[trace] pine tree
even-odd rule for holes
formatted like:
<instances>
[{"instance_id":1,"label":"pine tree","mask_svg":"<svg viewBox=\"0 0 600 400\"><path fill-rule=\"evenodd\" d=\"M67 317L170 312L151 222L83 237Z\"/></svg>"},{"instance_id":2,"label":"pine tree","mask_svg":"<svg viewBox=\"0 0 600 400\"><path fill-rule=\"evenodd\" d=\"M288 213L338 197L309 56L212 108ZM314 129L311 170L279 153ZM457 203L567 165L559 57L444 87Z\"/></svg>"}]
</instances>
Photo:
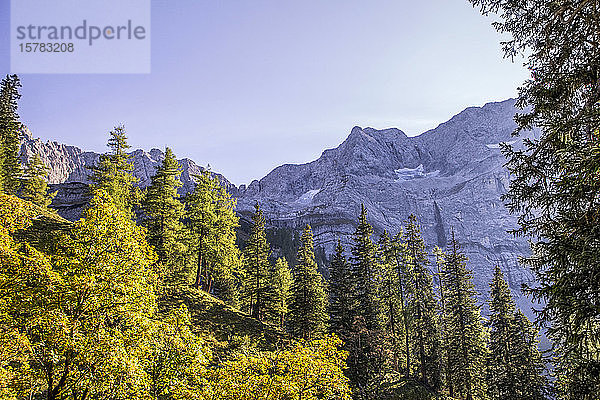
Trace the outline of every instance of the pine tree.
<instances>
[{"instance_id":1,"label":"pine tree","mask_svg":"<svg viewBox=\"0 0 600 400\"><path fill-rule=\"evenodd\" d=\"M272 298L272 286L270 285L269 274L270 267L269 258L271 250L266 238L265 227L266 222L262 211L258 203L255 206L255 212L252 217L252 225L250 237L243 251L244 255L243 259L245 275L244 288L244 303L250 315L262 321L267 313L265 309L270 298Z\"/></svg>"},{"instance_id":2,"label":"pine tree","mask_svg":"<svg viewBox=\"0 0 600 400\"><path fill-rule=\"evenodd\" d=\"M446 385L447 381L447 377L450 376L447 350L448 346L448 341L446 335L447 330L446 327L446 318L443 317L446 309L446 291L443 282L443 272L445 269L445 263L446 255L442 249L436 246L433 251L436 261L436 274L438 285L438 293L440 300L440 310L441 312L439 316L440 334L440 356L442 367L442 380Z\"/></svg>"},{"instance_id":3,"label":"pine tree","mask_svg":"<svg viewBox=\"0 0 600 400\"><path fill-rule=\"evenodd\" d=\"M425 244L423 239L415 216L411 214L406 224L405 239L407 251L407 261L411 266L413 279L412 290L409 309L412 315L412 327L411 338L415 360L415 366L418 371L419 380L425 385L438 390L441 385L440 340L439 326L437 319L437 300L434 293L432 276L427 268L429 262Z\"/></svg>"},{"instance_id":4,"label":"pine tree","mask_svg":"<svg viewBox=\"0 0 600 400\"><path fill-rule=\"evenodd\" d=\"M138 180L132 175L133 166L130 162L130 156L126 152L128 148L126 131L124 125L118 125L108 134L110 135L107 146L110 148L109 153L101 155L98 165L91 167L92 173L90 177L92 183L92 192L96 193L102 190L114 199L116 205L132 214L133 207L139 203L140 193L134 185Z\"/></svg>"},{"instance_id":5,"label":"pine tree","mask_svg":"<svg viewBox=\"0 0 600 400\"><path fill-rule=\"evenodd\" d=\"M20 187L21 167L19 159L20 139L22 125L19 121L19 117L17 113L18 105L18 101L21 96L18 89L22 86L18 75L7 75L0 84L0 187L6 194L15 194Z\"/></svg>"},{"instance_id":6,"label":"pine tree","mask_svg":"<svg viewBox=\"0 0 600 400\"><path fill-rule=\"evenodd\" d=\"M449 371L447 378L447 384L450 389L450 395L459 399L472 400L486 399L486 365L487 354L485 329L482 323L481 313L477 303L472 274L466 266L466 257L461 253L453 234L450 244L451 252L447 255L443 277L443 282L446 293L446 307L444 311L446 330Z\"/></svg>"},{"instance_id":7,"label":"pine tree","mask_svg":"<svg viewBox=\"0 0 600 400\"><path fill-rule=\"evenodd\" d=\"M526 66L533 76L520 87L517 106L525 110L515 118L519 134L537 126L540 130L539 139L524 139L525 146L504 146L503 151L511 177L509 189L505 197L509 210L519 216L519 229L514 233L532 238L532 254L523 261L537 275L537 282L527 291L544 306L537 318L548 327L547 333L555 345L555 351L561 361L561 398L587 400L600 398L600 278L600 207L598 167L600 159L600 55L597 2L585 0L559 1L535 0L522 1L493 0L470 0L485 14L494 13L495 28L512 39L503 44L506 56L522 55L527 58Z\"/></svg>"},{"instance_id":8,"label":"pine tree","mask_svg":"<svg viewBox=\"0 0 600 400\"><path fill-rule=\"evenodd\" d=\"M293 283L292 273L287 261L283 258L278 258L271 272L271 276L270 281L273 286L273 316L272 320L282 329L285 327L286 319L289 309L292 292L291 291Z\"/></svg>"},{"instance_id":9,"label":"pine tree","mask_svg":"<svg viewBox=\"0 0 600 400\"><path fill-rule=\"evenodd\" d=\"M294 337L311 340L323 336L326 332L326 327L328 319L327 306L328 301L323 278L317 269L317 264L315 260L313 238L311 227L307 225L302 233L300 246L297 257L297 264L294 269L293 274L292 298L290 306L289 323L289 330Z\"/></svg>"},{"instance_id":10,"label":"pine tree","mask_svg":"<svg viewBox=\"0 0 600 400\"><path fill-rule=\"evenodd\" d=\"M339 239L330 266L329 290L330 306L329 304L330 326L330 331L336 334L343 340L347 340L351 332L356 308L354 294L355 290L351 267L344 254L344 248Z\"/></svg>"},{"instance_id":11,"label":"pine tree","mask_svg":"<svg viewBox=\"0 0 600 400\"><path fill-rule=\"evenodd\" d=\"M148 243L153 245L158 256L158 260L167 268L168 280L180 280L182 274L178 267L182 264L182 257L186 248L182 244L182 235L183 225L181 221L184 210L183 204L179 199L178 188L182 185L179 179L181 172L181 168L171 149L167 147L165 151L165 157L155 174L151 179L151 183L147 190L142 204L142 208L145 214L144 224L148 230Z\"/></svg>"},{"instance_id":12,"label":"pine tree","mask_svg":"<svg viewBox=\"0 0 600 400\"><path fill-rule=\"evenodd\" d=\"M539 350L537 348L537 333L530 322L521 312L517 311L508 286L499 267L496 266L494 277L490 285L490 317L489 321L490 331L490 342L489 346L490 354L488 365L488 392L490 400L545 400L545 379L542 374L544 368Z\"/></svg>"},{"instance_id":13,"label":"pine tree","mask_svg":"<svg viewBox=\"0 0 600 400\"><path fill-rule=\"evenodd\" d=\"M56 193L48 193L47 177L49 169L42 161L38 154L35 154L28 164L25 170L23 180L23 185L20 192L20 197L37 205L45 208L50 205L55 194Z\"/></svg>"}]
</instances>

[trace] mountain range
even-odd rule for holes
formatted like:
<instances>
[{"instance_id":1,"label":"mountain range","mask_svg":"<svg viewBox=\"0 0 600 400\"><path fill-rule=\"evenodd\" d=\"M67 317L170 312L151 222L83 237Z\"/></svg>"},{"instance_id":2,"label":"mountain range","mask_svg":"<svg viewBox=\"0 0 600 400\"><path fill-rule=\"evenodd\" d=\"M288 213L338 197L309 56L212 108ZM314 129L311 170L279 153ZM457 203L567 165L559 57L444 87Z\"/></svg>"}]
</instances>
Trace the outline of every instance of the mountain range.
<instances>
[{"instance_id":1,"label":"mountain range","mask_svg":"<svg viewBox=\"0 0 600 400\"><path fill-rule=\"evenodd\" d=\"M422 226L423 235L429 247L446 245L454 234L474 271L474 281L482 300L487 299L488 287L495 265L501 265L519 305L530 316L532 304L520 292L521 285L533 281L533 275L518 264L518 257L530 253L527 239L512 236L508 231L516 227L516 218L508 212L501 199L508 187L509 174L504 166L505 160L500 150L501 142L519 146L522 139L511 136L514 129L515 99L500 102L489 103L481 107L470 107L433 129L412 138L397 128L379 129L354 127L345 141L335 148L325 150L318 159L308 163L281 165L259 180L237 187L217 173L220 181L238 201L238 211L242 219L248 220L256 202L261 204L270 226L298 230L308 223L312 226L316 244L330 254L338 239L348 246L362 203L368 208L368 219L378 234L385 230L395 235L411 212L417 216ZM88 199L89 167L98 162L99 154L56 142L42 142L25 129L21 147L21 159L24 164L36 152L50 168L49 180L57 194L52 205L65 218L73 220L78 218ZM143 188L150 183L150 178L164 157L164 151L153 149L149 151L136 150L131 153L135 175ZM185 194L194 188L193 176L204 169L186 157L180 161L182 169L180 194ZM535 129L524 136L537 137L540 133Z\"/></svg>"}]
</instances>

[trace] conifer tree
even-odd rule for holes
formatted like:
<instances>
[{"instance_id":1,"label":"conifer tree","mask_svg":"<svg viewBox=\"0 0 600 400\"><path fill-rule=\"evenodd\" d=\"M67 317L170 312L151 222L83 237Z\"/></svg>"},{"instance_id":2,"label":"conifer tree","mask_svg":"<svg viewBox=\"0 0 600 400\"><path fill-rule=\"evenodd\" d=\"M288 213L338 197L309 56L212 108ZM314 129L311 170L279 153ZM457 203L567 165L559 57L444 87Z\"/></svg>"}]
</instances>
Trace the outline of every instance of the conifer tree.
<instances>
[{"instance_id":1,"label":"conifer tree","mask_svg":"<svg viewBox=\"0 0 600 400\"><path fill-rule=\"evenodd\" d=\"M19 117L17 113L18 105L18 101L21 97L19 89L22 86L18 75L7 75L0 84L0 187L6 194L15 194L19 188L20 184L21 167L19 159L20 139L22 125L19 121Z\"/></svg>"},{"instance_id":2,"label":"conifer tree","mask_svg":"<svg viewBox=\"0 0 600 400\"><path fill-rule=\"evenodd\" d=\"M114 199L116 205L132 214L133 207L138 204L140 196L139 190L133 186L138 181L132 174L133 168L129 154L126 152L130 147L127 142L127 135L124 125L117 125L109 134L110 136L107 145L109 148L109 152L100 156L98 165L91 167L92 173L90 177L92 183L92 191L96 193L102 190Z\"/></svg>"},{"instance_id":3,"label":"conifer tree","mask_svg":"<svg viewBox=\"0 0 600 400\"><path fill-rule=\"evenodd\" d=\"M395 265L395 261L393 249L393 244L386 230L379 238L378 246L380 285L379 293L384 320L384 329L391 348L393 362L393 370L399 371L402 364L401 350L404 344L404 339L402 319L402 308L399 278Z\"/></svg>"},{"instance_id":4,"label":"conifer tree","mask_svg":"<svg viewBox=\"0 0 600 400\"><path fill-rule=\"evenodd\" d=\"M375 277L377 264L376 247L372 240L373 228L367 221L367 210L363 203L358 221L358 225L352 237L354 244L352 248L352 252L351 263L354 274L355 286L355 296L358 308L357 316L363 317L367 330L380 330L381 326L381 311L378 297Z\"/></svg>"},{"instance_id":5,"label":"conifer tree","mask_svg":"<svg viewBox=\"0 0 600 400\"><path fill-rule=\"evenodd\" d=\"M297 257L297 264L294 269L293 275L292 298L290 306L289 327L291 334L295 337L310 340L325 335L328 320L327 309L327 296L323 278L317 269L317 264L315 260L313 238L311 227L307 225L302 233L300 246Z\"/></svg>"},{"instance_id":6,"label":"conifer tree","mask_svg":"<svg viewBox=\"0 0 600 400\"><path fill-rule=\"evenodd\" d=\"M265 309L270 298L272 298L272 287L270 283L269 276L270 265L269 258L271 250L266 238L265 227L266 221L258 203L255 204L255 212L252 217L252 225L250 237L243 251L244 256L243 259L245 275L244 288L244 303L250 315L259 320L263 320L268 313Z\"/></svg>"},{"instance_id":7,"label":"conifer tree","mask_svg":"<svg viewBox=\"0 0 600 400\"><path fill-rule=\"evenodd\" d=\"M49 169L42 161L38 154L35 154L26 167L23 178L23 185L20 192L20 197L44 208L50 205L55 194L56 193L48 193L47 177Z\"/></svg>"},{"instance_id":8,"label":"conifer tree","mask_svg":"<svg viewBox=\"0 0 600 400\"><path fill-rule=\"evenodd\" d=\"M182 274L177 267L182 264L182 256L186 250L182 243L182 233L183 225L181 221L184 209L183 203L179 199L178 189L181 185L179 178L181 174L181 168L171 149L167 147L165 151L165 157L155 174L151 179L151 184L147 189L145 197L142 203L142 208L145 214L144 224L148 230L148 243L153 245L158 256L158 260L167 268L168 279L172 279Z\"/></svg>"},{"instance_id":9,"label":"conifer tree","mask_svg":"<svg viewBox=\"0 0 600 400\"><path fill-rule=\"evenodd\" d=\"M273 296L272 300L273 304L273 320L280 328L284 328L286 321L286 317L289 311L290 302L291 298L293 281L292 273L287 261L285 258L278 258L275 263L271 272L271 276L270 280L273 286Z\"/></svg>"},{"instance_id":10,"label":"conifer tree","mask_svg":"<svg viewBox=\"0 0 600 400\"><path fill-rule=\"evenodd\" d=\"M437 300L434 293L432 276L427 268L429 262L425 244L423 239L415 216L411 214L406 224L405 237L407 249L407 261L411 266L413 280L410 304L410 311L412 315L412 328L411 337L415 364L419 379L422 383L432 388L439 389L441 385L440 340L439 327L437 319Z\"/></svg>"},{"instance_id":11,"label":"conifer tree","mask_svg":"<svg viewBox=\"0 0 600 400\"><path fill-rule=\"evenodd\" d=\"M329 290L330 306L329 304L330 324L330 331L336 334L344 340L347 340L351 332L354 318L356 311L354 292L355 290L351 267L344 254L344 248L339 239L330 266Z\"/></svg>"},{"instance_id":12,"label":"conifer tree","mask_svg":"<svg viewBox=\"0 0 600 400\"><path fill-rule=\"evenodd\" d=\"M196 266L195 270L194 287L209 292L213 292L213 282L217 285L215 289L219 297L233 305L237 303L238 298L241 261L240 253L236 245L236 229L239 224L239 219L235 212L236 202L221 184L216 176L211 175L209 171L205 171L200 175L194 175L196 185L193 192L188 195L185 200L188 232L189 252L191 259L195 261Z\"/></svg>"},{"instance_id":13,"label":"conifer tree","mask_svg":"<svg viewBox=\"0 0 600 400\"><path fill-rule=\"evenodd\" d=\"M440 313L439 317L440 333L440 356L442 368L442 380L447 387L447 378L450 374L449 369L447 346L448 341L446 335L446 320L445 316L446 304L446 297L445 288L443 282L443 272L445 268L445 264L446 254L442 249L436 246L433 251L436 261L436 273L438 285L438 293L440 301Z\"/></svg>"},{"instance_id":14,"label":"conifer tree","mask_svg":"<svg viewBox=\"0 0 600 400\"><path fill-rule=\"evenodd\" d=\"M584 0L558 1L536 0L519 1L509 0L470 0L473 5L481 8L482 14L494 14L496 29L511 39L502 44L506 55L511 57L523 55L527 60L526 65L532 75L519 90L517 105L523 112L515 116L519 133L524 133L524 146L502 147L511 177L509 189L505 197L509 210L518 215L519 229L514 233L532 238L532 253L523 262L536 273L537 281L528 291L544 306L537 317L548 328L547 333L552 340L561 363L562 375L559 398L588 400L600 398L600 278L600 206L598 168L600 160L600 55L597 1ZM539 138L527 139L532 126L540 129Z\"/></svg>"},{"instance_id":15,"label":"conifer tree","mask_svg":"<svg viewBox=\"0 0 600 400\"><path fill-rule=\"evenodd\" d=\"M409 261L407 244L404 240L404 232L400 231L394 238L391 243L390 252L390 261L394 266L397 276L399 300L404 336L404 341L403 345L404 351L404 357L406 361L406 365L404 370L406 375L410 375L412 370L411 355L411 349L412 315L409 304L411 294L413 293L414 273L412 269L412 263L406 261Z\"/></svg>"},{"instance_id":16,"label":"conifer tree","mask_svg":"<svg viewBox=\"0 0 600 400\"><path fill-rule=\"evenodd\" d=\"M447 353L449 368L447 379L447 384L451 391L450 395L459 399L470 400L478 400L485 399L487 395L485 378L487 354L485 329L482 323L482 317L477 302L472 273L466 266L466 258L460 251L453 234L450 244L451 252L447 255L443 275L443 282L446 295L446 307L444 311L447 342Z\"/></svg>"},{"instance_id":17,"label":"conifer tree","mask_svg":"<svg viewBox=\"0 0 600 400\"><path fill-rule=\"evenodd\" d=\"M490 317L489 321L490 331L488 373L488 392L490 400L545 400L545 379L542 374L544 367L540 353L538 349L537 332L533 330L533 326L521 311L517 311L508 286L499 267L496 266L494 277L490 285Z\"/></svg>"}]
</instances>

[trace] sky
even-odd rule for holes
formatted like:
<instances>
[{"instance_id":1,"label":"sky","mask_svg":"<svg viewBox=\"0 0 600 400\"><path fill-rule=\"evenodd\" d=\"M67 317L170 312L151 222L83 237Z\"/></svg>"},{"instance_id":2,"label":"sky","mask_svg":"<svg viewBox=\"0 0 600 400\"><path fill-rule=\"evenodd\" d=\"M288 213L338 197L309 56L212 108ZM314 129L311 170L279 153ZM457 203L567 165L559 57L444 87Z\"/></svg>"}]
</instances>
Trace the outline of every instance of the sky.
<instances>
[{"instance_id":1,"label":"sky","mask_svg":"<svg viewBox=\"0 0 600 400\"><path fill-rule=\"evenodd\" d=\"M108 133L115 124L125 123L131 147L145 149L171 147L178 158L187 157L224 175L235 184L246 184L265 175L276 166L286 163L304 163L318 158L324 149L335 147L346 138L353 126L383 128L398 127L411 137L435 127L467 107L516 97L516 88L529 76L521 62L504 59L499 43L502 39L491 26L492 19L483 17L465 0L319 0L152 0L151 74L88 74L68 75L32 74L20 75L23 85L19 111L22 120L38 138L79 146L85 150L104 152ZM9 0L0 0L0 75L9 74Z\"/></svg>"}]
</instances>

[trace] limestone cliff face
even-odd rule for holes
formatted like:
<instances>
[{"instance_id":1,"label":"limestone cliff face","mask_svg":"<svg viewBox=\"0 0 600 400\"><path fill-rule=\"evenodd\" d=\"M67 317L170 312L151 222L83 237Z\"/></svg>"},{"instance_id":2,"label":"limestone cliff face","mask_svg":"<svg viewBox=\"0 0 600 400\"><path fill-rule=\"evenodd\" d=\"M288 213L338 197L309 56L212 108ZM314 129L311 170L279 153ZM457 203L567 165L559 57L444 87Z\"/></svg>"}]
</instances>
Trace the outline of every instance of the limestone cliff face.
<instances>
[{"instance_id":1,"label":"limestone cliff face","mask_svg":"<svg viewBox=\"0 0 600 400\"><path fill-rule=\"evenodd\" d=\"M313 227L316 243L330 252L338 238L347 244L362 203L368 207L368 219L378 233L387 230L394 235L411 212L416 214L421 222L424 236L429 246L446 246L453 231L470 260L470 266L474 269L475 283L482 299L486 297L494 266L500 264L515 291L533 278L530 273L518 265L518 257L530 252L526 240L512 237L507 231L516 227L516 219L508 213L499 197L506 192L509 180L499 143L508 142L519 145L511 135L514 129L514 99L467 109L436 128L415 137L408 137L398 129L353 128L345 141L336 148L325 150L319 159L302 165L282 165L261 179L237 188L220 175L221 181L238 200L238 210L244 218L251 213L256 202L260 202L271 225L299 230L307 223ZM86 200L88 167L98 162L99 155L55 142L42 142L27 132L22 145L23 162L36 152L51 167L50 180L59 192L53 204L68 218L76 218ZM146 187L164 155L162 151L154 149L148 152L137 150L131 153L134 166L134 173L142 187ZM182 195L193 189L192 175L203 170L190 159L182 159ZM518 296L517 300L526 311L531 307L526 298Z\"/></svg>"}]
</instances>

